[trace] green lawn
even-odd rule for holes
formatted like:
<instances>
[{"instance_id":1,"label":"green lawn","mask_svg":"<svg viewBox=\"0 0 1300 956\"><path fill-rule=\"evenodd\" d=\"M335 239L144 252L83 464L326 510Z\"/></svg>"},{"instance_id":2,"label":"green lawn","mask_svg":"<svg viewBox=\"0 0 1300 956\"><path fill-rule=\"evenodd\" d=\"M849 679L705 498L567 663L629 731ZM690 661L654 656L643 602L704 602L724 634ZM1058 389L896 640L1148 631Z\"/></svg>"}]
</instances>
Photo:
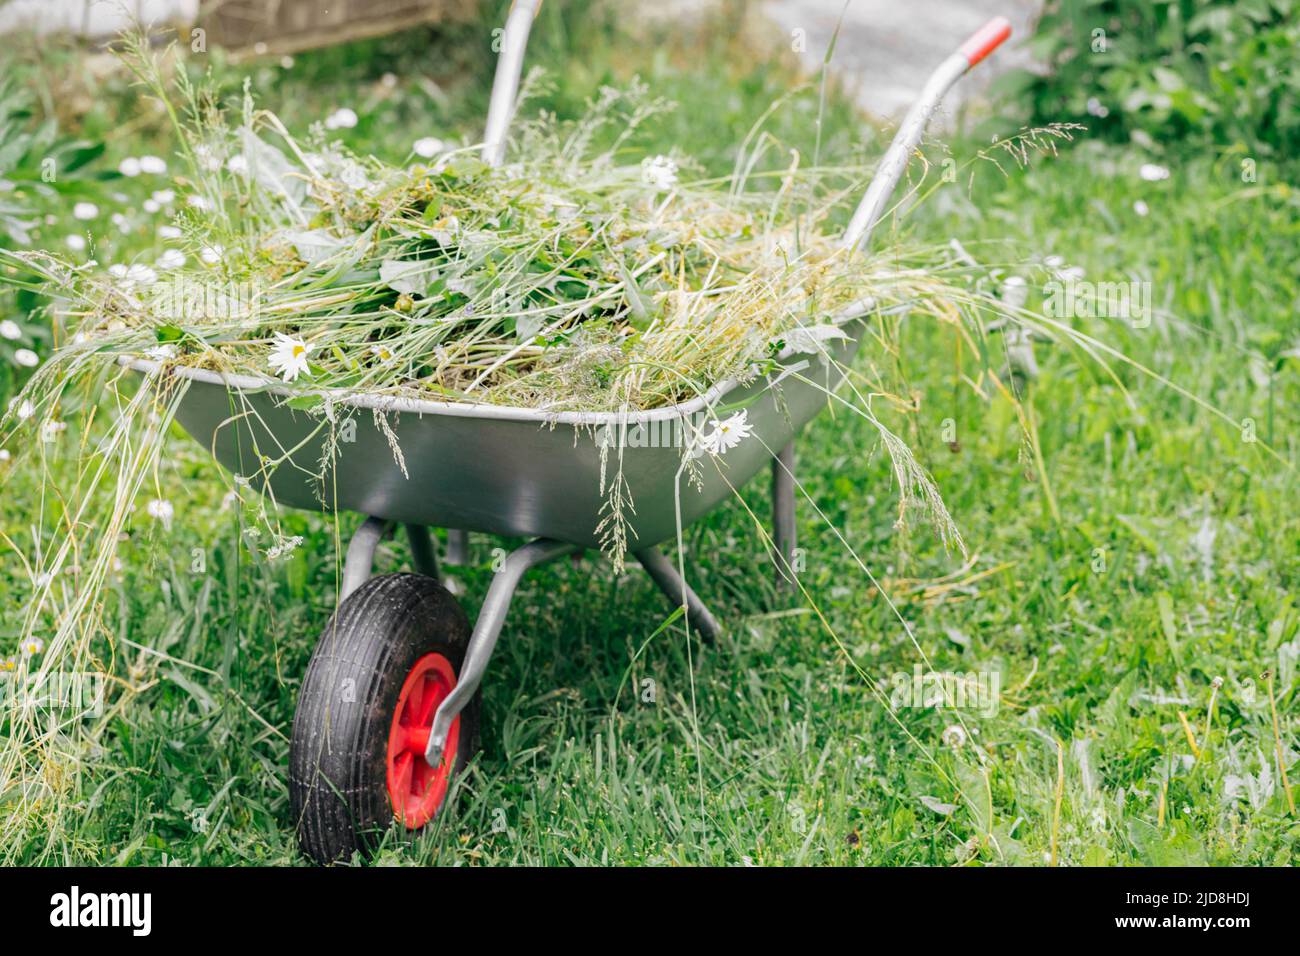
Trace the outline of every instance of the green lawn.
<instances>
[{"instance_id":1,"label":"green lawn","mask_svg":"<svg viewBox=\"0 0 1300 956\"><path fill-rule=\"evenodd\" d=\"M1048 274L1029 265L1055 255L1096 281L1148 281L1155 313L1145 328L1111 318L1072 322L1190 394L1113 360L1114 378L1093 358L1044 343L1035 348L1040 375L1023 386L1043 464L1025 454L1013 402L955 383L952 336L920 324L905 327L906 379L917 409L889 420L931 470L973 553L969 563L944 551L921 520L897 528L896 489L875 429L854 416L823 414L799 443L804 599L778 595L748 508L734 502L687 531L691 582L726 625L716 647L691 646L639 570L617 577L597 555L536 570L518 595L484 686L483 750L452 808L411 846L389 839L380 863L961 864L1287 864L1298 856L1300 825L1279 781L1278 747L1296 789L1299 521L1296 509L1300 376L1297 267L1300 196L1270 164L1245 183L1234 153L1152 155L1087 142L1003 175L988 162L940 189L900 227L1020 272L1036 297ZM295 696L316 636L333 610L340 550L357 519L286 515L288 530L307 539L288 561L269 566L240 559L238 515L221 505L224 483L202 449L178 436L159 479L177 513L170 533L141 517L120 552L125 568L106 609L115 672L137 689L117 706L56 815L43 805L6 855L21 861L224 864L298 862L285 777ZM344 105L363 115L347 142L399 162L418 135L475 135L489 59L448 40L445 58L426 52L419 36L218 72L223 89L236 90L242 76L298 129ZM793 78L783 61L729 68L725 38L677 37L675 48L610 40L606 25L555 15L540 24L536 57L557 69L546 105L569 114L601 83L640 73L656 92L683 104L636 144L652 152L678 145L713 173L728 173L735 145ZM107 139L106 169L127 155L170 152L160 127L123 85L107 81L77 121L86 137ZM937 670L997 679L996 708L885 707L900 675L911 676L923 653ZM878 152L880 145L832 90L821 131L825 157ZM768 125L780 142L811 154L820 92L811 82ZM36 485L12 462L0 495L0 531L23 543L36 501ZM127 233L93 223L111 237L96 253L106 263L152 245L157 217L131 210ZM15 553L0 556L0 653L27 584ZM471 619L490 582L493 540L476 537L473 567L456 570ZM80 70L81 59L49 50L31 84ZM113 182L129 211L164 183L143 178ZM36 244L56 243L80 226L64 211ZM381 548L379 571L407 567L404 542ZM747 507L766 515L766 482L743 489ZM973 157L984 137L948 143L959 163ZM1169 179L1147 182L1138 173L1146 161L1169 167ZM0 806L20 783L1 780Z\"/></svg>"}]
</instances>

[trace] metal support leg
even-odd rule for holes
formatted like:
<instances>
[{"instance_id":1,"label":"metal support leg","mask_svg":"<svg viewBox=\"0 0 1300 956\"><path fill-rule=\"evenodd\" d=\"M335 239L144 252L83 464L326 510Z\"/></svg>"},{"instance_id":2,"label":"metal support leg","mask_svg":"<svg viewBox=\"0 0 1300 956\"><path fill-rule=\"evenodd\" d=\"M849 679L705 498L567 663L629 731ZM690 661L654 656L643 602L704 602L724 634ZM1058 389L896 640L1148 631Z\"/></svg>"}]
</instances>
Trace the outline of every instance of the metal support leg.
<instances>
[{"instance_id":1,"label":"metal support leg","mask_svg":"<svg viewBox=\"0 0 1300 956\"><path fill-rule=\"evenodd\" d=\"M462 566L469 563L469 535L467 531L454 529L447 529L447 549L444 560L447 565Z\"/></svg>"},{"instance_id":2,"label":"metal support leg","mask_svg":"<svg viewBox=\"0 0 1300 956\"><path fill-rule=\"evenodd\" d=\"M778 590L787 591L792 590L794 585L793 563L796 540L794 480L795 446L793 441L780 451L772 464L773 537L777 570L776 581Z\"/></svg>"},{"instance_id":3,"label":"metal support leg","mask_svg":"<svg viewBox=\"0 0 1300 956\"><path fill-rule=\"evenodd\" d=\"M426 759L431 766L438 766L452 722L476 691L480 684L500 633L514 593L524 574L533 567L577 550L577 546L548 539L535 539L512 552L494 577L477 619L455 687L439 706L435 714L426 751Z\"/></svg>"},{"instance_id":4,"label":"metal support leg","mask_svg":"<svg viewBox=\"0 0 1300 956\"><path fill-rule=\"evenodd\" d=\"M339 599L340 603L350 595L367 580L371 573L375 551L379 542L390 528L391 522L373 517L368 517L355 532L349 543L346 553Z\"/></svg>"},{"instance_id":5,"label":"metal support leg","mask_svg":"<svg viewBox=\"0 0 1300 956\"><path fill-rule=\"evenodd\" d=\"M410 524L404 524L412 553L413 565L418 573L432 578L436 581L440 579L437 559L432 543L428 528L422 525Z\"/></svg>"},{"instance_id":6,"label":"metal support leg","mask_svg":"<svg viewBox=\"0 0 1300 956\"><path fill-rule=\"evenodd\" d=\"M708 643L715 641L721 630L717 622L704 604L679 574L672 562L655 547L635 552L636 557L660 589L676 607L680 607L685 597L687 619L691 625Z\"/></svg>"}]
</instances>

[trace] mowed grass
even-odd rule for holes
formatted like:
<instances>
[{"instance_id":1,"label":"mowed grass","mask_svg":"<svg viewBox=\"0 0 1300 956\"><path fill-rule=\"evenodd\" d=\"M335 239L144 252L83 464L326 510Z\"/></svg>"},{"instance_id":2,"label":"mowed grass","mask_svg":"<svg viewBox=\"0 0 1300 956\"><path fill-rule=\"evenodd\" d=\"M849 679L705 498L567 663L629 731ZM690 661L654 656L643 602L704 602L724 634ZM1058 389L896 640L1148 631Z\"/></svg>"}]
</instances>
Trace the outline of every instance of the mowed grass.
<instances>
[{"instance_id":1,"label":"mowed grass","mask_svg":"<svg viewBox=\"0 0 1300 956\"><path fill-rule=\"evenodd\" d=\"M952 336L917 324L904 332L907 383L917 410L888 419L932 471L973 552L970 561L943 551L918 517L900 530L888 460L871 425L851 415L824 413L799 442L801 595L778 595L755 520L769 509L766 481L686 532L690 579L727 627L716 647L691 642L639 570L617 577L596 554L535 570L517 596L484 687L483 750L447 812L413 843L389 837L378 863L689 864L1288 864L1296 858L1300 829L1280 785L1278 755L1295 783L1297 612L1296 412L1300 389L1294 258L1300 211L1279 170L1262 166L1256 183L1243 183L1236 155L1190 153L1163 157L1171 178L1147 183L1136 172L1149 155L1082 144L1005 178L990 166L941 189L902 226L930 239L958 238L975 257L1002 264L1058 256L1093 280L1149 280L1157 314L1148 328L1103 318L1072 321L1223 411L1226 422L1146 375L1117 364L1115 382L1090 358L1039 344L1040 376L1023 386L1044 466L1026 458L1013 403L955 383ZM177 510L170 533L142 517L122 550L123 578L107 608L117 671L137 688L85 755L83 783L53 829L33 829L18 860L139 864L297 863L285 775L294 700L314 641L334 607L340 549L357 518L292 514L287 530L307 539L287 562L261 566L240 553L238 514L220 505L226 484L200 447L178 436L159 483ZM639 71L655 90L683 105L637 144L651 152L678 146L721 174L750 125L792 82L787 64L766 60L744 69L717 38L636 45L554 14L540 25L539 56L579 65L554 77L553 108L573 111L598 84ZM442 86L429 98L418 53L382 46L382 69L370 46L303 57L270 86L267 105L300 104L300 126L344 104L365 115L347 140L397 160L415 136L474 127L484 81ZM819 112L827 156L880 146L835 95L821 112L814 84L773 120L781 141L810 151ZM996 710L886 706L895 685L925 659L938 671L998 677ZM497 539L475 537L472 566L453 570L472 618L490 582ZM0 496L0 529L21 541L37 492L17 473ZM381 547L377 571L406 569L406 546L399 539ZM143 247L152 233L143 226L100 257ZM22 595L21 564L6 555L3 587ZM127 137L111 144L117 156L144 150ZM396 94L372 73L401 70ZM957 140L950 149L962 161L980 147ZM1036 293L1047 275L1023 270Z\"/></svg>"}]
</instances>

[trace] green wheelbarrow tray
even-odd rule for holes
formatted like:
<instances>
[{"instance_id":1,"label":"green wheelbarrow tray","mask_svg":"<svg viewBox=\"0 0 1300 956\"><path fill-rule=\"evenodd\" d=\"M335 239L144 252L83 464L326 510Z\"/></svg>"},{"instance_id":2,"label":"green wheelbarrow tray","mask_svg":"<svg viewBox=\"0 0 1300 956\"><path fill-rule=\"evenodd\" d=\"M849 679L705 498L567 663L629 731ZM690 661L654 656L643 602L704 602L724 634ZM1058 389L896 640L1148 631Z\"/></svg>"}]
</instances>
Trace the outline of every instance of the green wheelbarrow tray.
<instances>
[{"instance_id":1,"label":"green wheelbarrow tray","mask_svg":"<svg viewBox=\"0 0 1300 956\"><path fill-rule=\"evenodd\" d=\"M600 548L597 528L610 483L620 471L632 504L626 515L628 547L634 551L662 543L729 497L771 461L826 404L856 351L863 320L856 318L840 326L848 337L827 342L825 354L782 353L777 370L745 383L725 381L690 401L649 411L624 413L544 412L524 408L361 395L333 398L333 426L319 414L291 406L287 401L300 393L264 380L197 369L175 369L190 382L175 414L182 427L229 469L284 505L319 511L349 511L393 522L517 537L551 538L586 548ZM688 480L682 463L714 420L743 407L753 432L724 454L695 453L694 482ZM131 366L144 374L156 371L156 363L140 359Z\"/></svg>"}]
</instances>

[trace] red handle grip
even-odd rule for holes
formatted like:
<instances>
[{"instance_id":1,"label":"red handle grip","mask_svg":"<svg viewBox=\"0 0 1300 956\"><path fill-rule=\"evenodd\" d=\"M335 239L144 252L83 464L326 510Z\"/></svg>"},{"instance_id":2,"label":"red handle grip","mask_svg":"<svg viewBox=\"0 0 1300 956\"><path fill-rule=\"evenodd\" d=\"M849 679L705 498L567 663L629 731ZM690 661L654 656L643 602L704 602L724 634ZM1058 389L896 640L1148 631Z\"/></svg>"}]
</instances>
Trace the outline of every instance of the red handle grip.
<instances>
[{"instance_id":1,"label":"red handle grip","mask_svg":"<svg viewBox=\"0 0 1300 956\"><path fill-rule=\"evenodd\" d=\"M969 66L973 67L989 55L1011 35L1011 23L1004 17L999 16L992 19L965 41L959 49L959 53L968 61Z\"/></svg>"}]
</instances>

